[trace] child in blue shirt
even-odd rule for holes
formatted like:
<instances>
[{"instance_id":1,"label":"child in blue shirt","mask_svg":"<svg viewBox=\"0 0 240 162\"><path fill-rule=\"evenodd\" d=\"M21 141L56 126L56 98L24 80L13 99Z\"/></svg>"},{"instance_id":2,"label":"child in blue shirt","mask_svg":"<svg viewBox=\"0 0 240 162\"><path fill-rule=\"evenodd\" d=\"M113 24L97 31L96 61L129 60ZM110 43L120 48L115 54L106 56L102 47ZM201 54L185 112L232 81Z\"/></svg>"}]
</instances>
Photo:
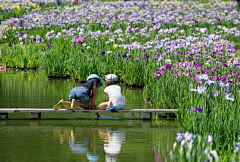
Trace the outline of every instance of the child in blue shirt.
<instances>
[{"instance_id":1,"label":"child in blue shirt","mask_svg":"<svg viewBox=\"0 0 240 162\"><path fill-rule=\"evenodd\" d=\"M57 110L61 108L63 104L67 109L73 109L73 108L75 104L85 109L96 109L95 101L96 99L96 92L97 88L102 86L102 83L99 76L95 74L91 74L90 77L89 75L86 81L88 81L82 85L78 87L73 88L69 93L69 99L68 101L60 100L57 104L53 106L53 109ZM99 116L98 114L97 116Z\"/></svg>"}]
</instances>

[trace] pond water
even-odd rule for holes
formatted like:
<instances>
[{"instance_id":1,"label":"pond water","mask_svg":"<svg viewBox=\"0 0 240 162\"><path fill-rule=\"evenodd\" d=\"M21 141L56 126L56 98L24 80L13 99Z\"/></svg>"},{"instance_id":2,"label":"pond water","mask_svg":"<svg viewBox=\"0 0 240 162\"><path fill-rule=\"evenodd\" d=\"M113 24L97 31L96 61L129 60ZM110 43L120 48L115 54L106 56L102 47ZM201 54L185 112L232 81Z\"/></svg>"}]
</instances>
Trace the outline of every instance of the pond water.
<instances>
[{"instance_id":1,"label":"pond water","mask_svg":"<svg viewBox=\"0 0 240 162\"><path fill-rule=\"evenodd\" d=\"M83 162L94 161L130 161L164 161L169 158L168 154L172 147L178 128L178 123L175 121L158 120L148 121L138 120L138 114L131 114L126 116L122 113L108 113L99 115L110 117L118 117L118 120L94 120L95 114L48 114L43 113L41 120L29 120L29 113L14 114L9 114L9 120L0 120L0 151L1 161L5 162L46 161L79 161ZM72 79L58 80L48 80L44 73L40 71L31 71L7 70L0 72L0 87L1 101L0 108L50 108L61 99L67 99L69 91L74 87L80 85ZM151 106L145 103L142 89L134 89L126 87L121 83L123 94L126 98L126 104L125 108L136 109L145 108L151 108ZM96 106L104 100L104 85L97 90Z\"/></svg>"}]
</instances>

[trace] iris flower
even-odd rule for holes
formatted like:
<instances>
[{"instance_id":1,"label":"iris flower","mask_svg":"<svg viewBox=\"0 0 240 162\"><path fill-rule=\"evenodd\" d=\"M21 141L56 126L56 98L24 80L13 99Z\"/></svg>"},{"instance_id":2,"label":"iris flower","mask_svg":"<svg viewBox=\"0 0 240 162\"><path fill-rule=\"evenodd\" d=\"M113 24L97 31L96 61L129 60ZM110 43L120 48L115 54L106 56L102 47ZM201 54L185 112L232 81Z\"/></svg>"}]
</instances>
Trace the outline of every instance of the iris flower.
<instances>
[{"instance_id":1,"label":"iris flower","mask_svg":"<svg viewBox=\"0 0 240 162\"><path fill-rule=\"evenodd\" d=\"M52 46L53 45L47 44L48 48L51 48Z\"/></svg>"},{"instance_id":2,"label":"iris flower","mask_svg":"<svg viewBox=\"0 0 240 162\"><path fill-rule=\"evenodd\" d=\"M105 50L101 51L100 55L103 56L105 54Z\"/></svg>"},{"instance_id":3,"label":"iris flower","mask_svg":"<svg viewBox=\"0 0 240 162\"><path fill-rule=\"evenodd\" d=\"M137 57L136 60L139 61L141 60L140 57Z\"/></svg>"},{"instance_id":4,"label":"iris flower","mask_svg":"<svg viewBox=\"0 0 240 162\"><path fill-rule=\"evenodd\" d=\"M200 86L202 87L197 87L197 89L190 89L190 91L194 91L198 93L196 94L201 94L205 93L206 87L204 86Z\"/></svg>"},{"instance_id":5,"label":"iris flower","mask_svg":"<svg viewBox=\"0 0 240 162\"><path fill-rule=\"evenodd\" d=\"M191 109L193 110L193 115L197 112L203 113L202 112L204 111L200 108L195 108Z\"/></svg>"},{"instance_id":6,"label":"iris flower","mask_svg":"<svg viewBox=\"0 0 240 162\"><path fill-rule=\"evenodd\" d=\"M227 94L225 94L225 99L227 100L234 101L234 98L233 98L231 93Z\"/></svg>"},{"instance_id":7,"label":"iris flower","mask_svg":"<svg viewBox=\"0 0 240 162\"><path fill-rule=\"evenodd\" d=\"M207 84L210 86L212 84L216 85L216 82L212 80L208 79L210 80L205 81L204 85L208 85Z\"/></svg>"}]
</instances>

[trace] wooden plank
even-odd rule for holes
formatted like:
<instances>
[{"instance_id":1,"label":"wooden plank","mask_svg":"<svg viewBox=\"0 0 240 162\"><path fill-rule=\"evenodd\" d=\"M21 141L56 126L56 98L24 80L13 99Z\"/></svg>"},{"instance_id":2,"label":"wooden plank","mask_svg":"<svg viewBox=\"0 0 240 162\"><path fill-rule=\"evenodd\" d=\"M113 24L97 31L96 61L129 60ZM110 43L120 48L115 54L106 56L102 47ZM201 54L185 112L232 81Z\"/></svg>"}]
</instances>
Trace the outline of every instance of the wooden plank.
<instances>
[{"instance_id":1,"label":"wooden plank","mask_svg":"<svg viewBox=\"0 0 240 162\"><path fill-rule=\"evenodd\" d=\"M0 113L14 113L15 108L14 110L14 108L10 109L7 109L3 108L5 109L0 108Z\"/></svg>"},{"instance_id":2,"label":"wooden plank","mask_svg":"<svg viewBox=\"0 0 240 162\"><path fill-rule=\"evenodd\" d=\"M91 109L87 110L83 109L75 109L71 110L63 109L56 110L52 109L43 109L25 108L6 109L2 108L0 109L0 113L13 113L26 112L32 113L30 112L41 113L114 113L111 111L107 110ZM176 109L121 109L113 112L120 113L171 113L176 112L177 114L178 110Z\"/></svg>"}]
</instances>

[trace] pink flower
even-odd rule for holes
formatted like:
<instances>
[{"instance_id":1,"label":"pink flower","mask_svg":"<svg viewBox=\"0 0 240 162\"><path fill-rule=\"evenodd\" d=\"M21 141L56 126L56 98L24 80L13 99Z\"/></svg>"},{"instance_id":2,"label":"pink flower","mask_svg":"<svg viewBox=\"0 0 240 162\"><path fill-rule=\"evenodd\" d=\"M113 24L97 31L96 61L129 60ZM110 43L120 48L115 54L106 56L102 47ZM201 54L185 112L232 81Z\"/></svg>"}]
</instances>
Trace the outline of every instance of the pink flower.
<instances>
[{"instance_id":1,"label":"pink flower","mask_svg":"<svg viewBox=\"0 0 240 162\"><path fill-rule=\"evenodd\" d=\"M187 78L189 75L189 73L187 72L183 72L182 75L185 75Z\"/></svg>"},{"instance_id":2,"label":"pink flower","mask_svg":"<svg viewBox=\"0 0 240 162\"><path fill-rule=\"evenodd\" d=\"M180 32L181 34L185 34L185 30L181 30Z\"/></svg>"},{"instance_id":3,"label":"pink flower","mask_svg":"<svg viewBox=\"0 0 240 162\"><path fill-rule=\"evenodd\" d=\"M81 43L81 40L79 38L75 38L75 43Z\"/></svg>"},{"instance_id":4,"label":"pink flower","mask_svg":"<svg viewBox=\"0 0 240 162\"><path fill-rule=\"evenodd\" d=\"M0 67L0 71L3 71L3 67Z\"/></svg>"},{"instance_id":5,"label":"pink flower","mask_svg":"<svg viewBox=\"0 0 240 162\"><path fill-rule=\"evenodd\" d=\"M202 84L202 81L201 80L197 80L196 83L198 84Z\"/></svg>"}]
</instances>

